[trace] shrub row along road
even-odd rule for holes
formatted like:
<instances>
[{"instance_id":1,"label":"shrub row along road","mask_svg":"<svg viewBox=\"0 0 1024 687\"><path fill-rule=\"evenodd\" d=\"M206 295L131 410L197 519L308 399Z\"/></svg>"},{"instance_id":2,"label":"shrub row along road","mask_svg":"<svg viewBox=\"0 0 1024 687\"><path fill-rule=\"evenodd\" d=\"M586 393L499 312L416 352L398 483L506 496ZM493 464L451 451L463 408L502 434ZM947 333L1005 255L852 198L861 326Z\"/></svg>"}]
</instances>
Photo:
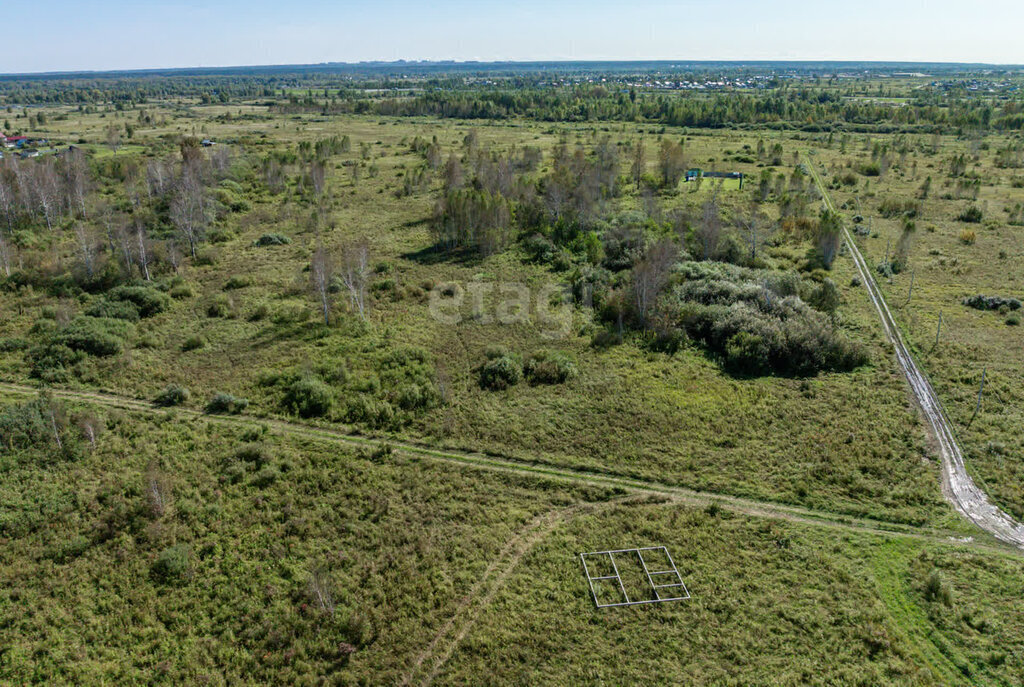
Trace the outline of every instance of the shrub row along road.
<instances>
[{"instance_id":1,"label":"shrub row along road","mask_svg":"<svg viewBox=\"0 0 1024 687\"><path fill-rule=\"evenodd\" d=\"M538 479L559 481L594 487L616 489L626 493L645 494L696 507L704 507L713 503L736 513L797 523L896 538L908 538L1017 555L1021 552L993 543L958 538L959 533L926 526L918 526L844 515L795 506L690 489L636 478L556 466L479 453L451 450L349 434L339 429L247 415L210 415L196 410L180 407L168 409L154 406L150 401L102 392L47 388L46 392L57 399L154 415L172 414L235 427L264 426L280 434L341 444L364 449L388 448L400 455ZM32 386L0 382L0 393L18 397L34 396L43 390Z\"/></svg>"},{"instance_id":2,"label":"shrub row along road","mask_svg":"<svg viewBox=\"0 0 1024 687\"><path fill-rule=\"evenodd\" d=\"M988 497L975 483L967 471L963 455L956 439L950 422L932 385L916 363L907 346L868 265L859 250L845 222L843 230L845 240L871 300L880 317L887 337L893 346L898 364L903 371L938 444L942 467L944 493L959 513L1001 541L1024 549L1024 526L992 503ZM806 166L821 193L825 207L833 212L837 211L812 160L808 159Z\"/></svg>"}]
</instances>

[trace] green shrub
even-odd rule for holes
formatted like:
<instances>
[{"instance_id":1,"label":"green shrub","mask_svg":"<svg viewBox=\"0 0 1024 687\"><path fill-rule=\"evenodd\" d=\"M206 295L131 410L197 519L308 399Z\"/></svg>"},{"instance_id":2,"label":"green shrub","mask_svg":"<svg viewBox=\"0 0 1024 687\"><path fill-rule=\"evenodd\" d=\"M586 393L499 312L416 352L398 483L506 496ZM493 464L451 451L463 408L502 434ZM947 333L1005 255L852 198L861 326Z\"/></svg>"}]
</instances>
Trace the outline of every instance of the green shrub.
<instances>
[{"instance_id":1,"label":"green shrub","mask_svg":"<svg viewBox=\"0 0 1024 687\"><path fill-rule=\"evenodd\" d=\"M286 304L277 309L273 315L272 320L275 324L296 324L304 322L308 320L310 316L310 310L306 307L298 305L290 305Z\"/></svg>"},{"instance_id":2,"label":"green shrub","mask_svg":"<svg viewBox=\"0 0 1024 687\"><path fill-rule=\"evenodd\" d=\"M532 384L559 384L575 377L579 373L575 364L565 353L541 350L534 353L528 358L523 367L524 377Z\"/></svg>"},{"instance_id":3,"label":"green shrub","mask_svg":"<svg viewBox=\"0 0 1024 687\"><path fill-rule=\"evenodd\" d=\"M164 549L158 556L151 569L152 575L156 581L166 583L183 581L187 575L190 567L189 550L185 544L179 544Z\"/></svg>"},{"instance_id":4,"label":"green shrub","mask_svg":"<svg viewBox=\"0 0 1024 687\"><path fill-rule=\"evenodd\" d=\"M28 352L28 357L30 364L30 375L47 383L61 383L66 382L86 359L87 355L80 351L75 351L61 344L50 343L31 348Z\"/></svg>"},{"instance_id":5,"label":"green shrub","mask_svg":"<svg viewBox=\"0 0 1024 687\"><path fill-rule=\"evenodd\" d=\"M219 244L226 243L235 238L234 232L225 228L216 228L209 231L206 237L208 242L212 244Z\"/></svg>"},{"instance_id":6,"label":"green shrub","mask_svg":"<svg viewBox=\"0 0 1024 687\"><path fill-rule=\"evenodd\" d=\"M1007 325L1012 326L1019 326L1021 321L1020 317L1021 316L1015 313L1009 315L1005 321Z\"/></svg>"},{"instance_id":7,"label":"green shrub","mask_svg":"<svg viewBox=\"0 0 1024 687\"><path fill-rule=\"evenodd\" d=\"M261 303L250 313L247 319L252 322L260 321L266 318L270 315L270 307L264 303Z\"/></svg>"},{"instance_id":8,"label":"green shrub","mask_svg":"<svg viewBox=\"0 0 1024 687\"><path fill-rule=\"evenodd\" d=\"M11 337L0 339L0 352L13 352L27 349L29 344L26 340L14 337Z\"/></svg>"},{"instance_id":9,"label":"green shrub","mask_svg":"<svg viewBox=\"0 0 1024 687\"><path fill-rule=\"evenodd\" d=\"M0 455L5 455L8 451L28 452L33 458L51 460L54 455L61 455L66 458L74 458L78 456L79 438L76 432L70 432L64 427L66 415L61 405L45 397L41 396L24 403L5 406L0 411ZM57 449L54 430L54 423L62 428L62 455Z\"/></svg>"},{"instance_id":10,"label":"green shrub","mask_svg":"<svg viewBox=\"0 0 1024 687\"><path fill-rule=\"evenodd\" d=\"M132 301L111 301L104 299L93 304L90 308L85 311L86 315L97 317L120 319L133 322L137 322L140 318L140 313L138 308Z\"/></svg>"},{"instance_id":11,"label":"green shrub","mask_svg":"<svg viewBox=\"0 0 1024 687\"><path fill-rule=\"evenodd\" d=\"M485 362L480 369L479 383L482 388L490 390L502 390L517 384L522 380L523 374L522 365L516 357L509 355L501 355L491 358Z\"/></svg>"},{"instance_id":12,"label":"green shrub","mask_svg":"<svg viewBox=\"0 0 1024 687\"><path fill-rule=\"evenodd\" d=\"M248 407L249 403L248 399L236 397L228 393L218 392L211 399L207 404L205 409L208 414L237 414L245 411Z\"/></svg>"},{"instance_id":13,"label":"green shrub","mask_svg":"<svg viewBox=\"0 0 1024 687\"><path fill-rule=\"evenodd\" d=\"M177 406L187 402L190 397L189 389L175 384L171 384L166 387L158 394L154 400L154 404L165 407Z\"/></svg>"},{"instance_id":14,"label":"green shrub","mask_svg":"<svg viewBox=\"0 0 1024 687\"><path fill-rule=\"evenodd\" d=\"M983 218L983 213L981 209L975 206L971 206L961 213L957 218L959 221L967 223L980 223Z\"/></svg>"},{"instance_id":15,"label":"green shrub","mask_svg":"<svg viewBox=\"0 0 1024 687\"><path fill-rule=\"evenodd\" d=\"M194 335L187 338L182 345L182 351L187 352L200 349L206 346L205 341L200 335Z\"/></svg>"},{"instance_id":16,"label":"green shrub","mask_svg":"<svg viewBox=\"0 0 1024 687\"><path fill-rule=\"evenodd\" d=\"M193 297L194 293L191 287L185 284L180 284L170 288L169 295L175 299L184 299Z\"/></svg>"},{"instance_id":17,"label":"green shrub","mask_svg":"<svg viewBox=\"0 0 1024 687\"><path fill-rule=\"evenodd\" d=\"M170 308L170 296L154 288L141 286L119 286L107 292L106 299L114 301L127 301L132 303L137 307L140 317L145 318L151 317Z\"/></svg>"},{"instance_id":18,"label":"green shrub","mask_svg":"<svg viewBox=\"0 0 1024 687\"><path fill-rule=\"evenodd\" d=\"M1015 311L1021 309L1022 305L1020 300L1012 297L986 296L979 294L962 299L962 304L969 307L980 310L997 310L1004 314L1010 311Z\"/></svg>"},{"instance_id":19,"label":"green shrub","mask_svg":"<svg viewBox=\"0 0 1024 687\"><path fill-rule=\"evenodd\" d=\"M236 275L231 277L226 283L224 287L225 290L232 290L245 288L251 285L251 282L249 278L245 276L240 276Z\"/></svg>"},{"instance_id":20,"label":"green shrub","mask_svg":"<svg viewBox=\"0 0 1024 687\"><path fill-rule=\"evenodd\" d=\"M491 360L502 357L506 357L511 355L510 351L506 347L499 345L493 345L487 347L484 352L485 357L487 360Z\"/></svg>"},{"instance_id":21,"label":"green shrub","mask_svg":"<svg viewBox=\"0 0 1024 687\"><path fill-rule=\"evenodd\" d=\"M938 570L933 569L930 573L925 583L924 594L925 599L930 602L940 602L947 606L951 606L952 602L952 594L951 590L942 578Z\"/></svg>"},{"instance_id":22,"label":"green shrub","mask_svg":"<svg viewBox=\"0 0 1024 687\"><path fill-rule=\"evenodd\" d=\"M108 318L95 318L86 316L76 318L53 336L52 343L64 346L75 351L79 351L92 355L102 357L115 355L121 352L123 343L123 335L127 332L121 325L120 321Z\"/></svg>"},{"instance_id":23,"label":"green shrub","mask_svg":"<svg viewBox=\"0 0 1024 687\"><path fill-rule=\"evenodd\" d=\"M273 456L267 447L262 444L256 443L249 443L236 449L234 456L234 460L253 464L258 468L273 462Z\"/></svg>"},{"instance_id":24,"label":"green shrub","mask_svg":"<svg viewBox=\"0 0 1024 687\"><path fill-rule=\"evenodd\" d=\"M918 201L909 199L900 201L900 200L890 198L882 202L879 208L879 212L884 218L905 217L910 218L919 217L921 210L921 206Z\"/></svg>"},{"instance_id":25,"label":"green shrub","mask_svg":"<svg viewBox=\"0 0 1024 687\"><path fill-rule=\"evenodd\" d=\"M257 487L263 488L272 484L278 477L280 473L277 467L273 465L265 465L252 477L252 484Z\"/></svg>"},{"instance_id":26,"label":"green shrub","mask_svg":"<svg viewBox=\"0 0 1024 687\"><path fill-rule=\"evenodd\" d=\"M664 301L664 311L669 323L686 332L687 336L721 356L724 366L732 372L747 375L771 373L800 376L814 374L822 370L848 371L868 362L864 349L845 338L831 323L827 316L811 308L795 294L780 298L773 285L753 282L754 274L744 271L716 271L725 278L708 278L715 270L683 264L678 271L682 275L700 277L697 281L682 282ZM800 290L795 284L782 287L787 291Z\"/></svg>"},{"instance_id":27,"label":"green shrub","mask_svg":"<svg viewBox=\"0 0 1024 687\"><path fill-rule=\"evenodd\" d=\"M294 382L287 390L284 401L286 407L304 418L317 417L327 415L333 407L334 397L332 389L322 381L311 377L307 377Z\"/></svg>"},{"instance_id":28,"label":"green shrub","mask_svg":"<svg viewBox=\"0 0 1024 687\"><path fill-rule=\"evenodd\" d=\"M724 357L726 367L732 372L744 375L760 375L768 372L769 352L767 344L761 336L745 331L739 331L728 339L725 344Z\"/></svg>"},{"instance_id":29,"label":"green shrub","mask_svg":"<svg viewBox=\"0 0 1024 687\"><path fill-rule=\"evenodd\" d=\"M348 422L366 424L375 429L391 427L396 423L396 413L394 407L387 401L360 394L349 401L345 415Z\"/></svg>"},{"instance_id":30,"label":"green shrub","mask_svg":"<svg viewBox=\"0 0 1024 687\"><path fill-rule=\"evenodd\" d=\"M277 233L268 233L260 236L254 243L255 246L261 247L281 245L286 245L291 243L291 239L284 235Z\"/></svg>"},{"instance_id":31,"label":"green shrub","mask_svg":"<svg viewBox=\"0 0 1024 687\"><path fill-rule=\"evenodd\" d=\"M222 296L219 296L208 304L206 312L207 316L211 318L228 318L231 314L231 310L230 303L226 297Z\"/></svg>"}]
</instances>

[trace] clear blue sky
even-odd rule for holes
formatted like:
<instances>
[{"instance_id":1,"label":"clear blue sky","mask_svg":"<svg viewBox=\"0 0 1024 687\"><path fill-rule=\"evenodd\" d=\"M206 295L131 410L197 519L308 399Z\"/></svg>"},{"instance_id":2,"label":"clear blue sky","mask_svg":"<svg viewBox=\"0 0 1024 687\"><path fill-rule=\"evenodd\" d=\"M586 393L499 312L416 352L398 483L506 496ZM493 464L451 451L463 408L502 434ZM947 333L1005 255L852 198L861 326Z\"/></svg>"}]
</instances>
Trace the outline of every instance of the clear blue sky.
<instances>
[{"instance_id":1,"label":"clear blue sky","mask_svg":"<svg viewBox=\"0 0 1024 687\"><path fill-rule=\"evenodd\" d=\"M41 71L307 63L331 61L419 59L498 60L624 59L837 59L1024 63L1024 0L851 0L847 2L779 0L713 0L665 2L654 0L507 0L503 2L458 0L335 0L250 1L43 0L7 4L0 48L0 73Z\"/></svg>"}]
</instances>

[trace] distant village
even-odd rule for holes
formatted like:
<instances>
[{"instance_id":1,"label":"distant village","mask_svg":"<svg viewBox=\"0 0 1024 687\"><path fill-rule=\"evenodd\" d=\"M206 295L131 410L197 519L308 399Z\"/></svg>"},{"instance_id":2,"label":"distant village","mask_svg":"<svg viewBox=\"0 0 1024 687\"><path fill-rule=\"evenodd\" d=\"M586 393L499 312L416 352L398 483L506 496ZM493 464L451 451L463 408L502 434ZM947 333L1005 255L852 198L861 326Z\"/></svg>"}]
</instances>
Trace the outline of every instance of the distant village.
<instances>
[{"instance_id":1,"label":"distant village","mask_svg":"<svg viewBox=\"0 0 1024 687\"><path fill-rule=\"evenodd\" d=\"M77 149L75 145L71 145L61 151L54 148L47 150L40 150L51 145L48 139L17 135L7 135L0 132L0 159L4 159L7 155L25 159L37 157L44 152L60 155L64 153L72 152ZM217 143L209 139L203 139L200 144L204 147L212 147Z\"/></svg>"},{"instance_id":2,"label":"distant village","mask_svg":"<svg viewBox=\"0 0 1024 687\"><path fill-rule=\"evenodd\" d=\"M38 147L50 145L46 139L41 139L24 136L6 135L0 132L0 158L3 158L6 150L15 150L18 157L25 158L35 157L39 155Z\"/></svg>"}]
</instances>

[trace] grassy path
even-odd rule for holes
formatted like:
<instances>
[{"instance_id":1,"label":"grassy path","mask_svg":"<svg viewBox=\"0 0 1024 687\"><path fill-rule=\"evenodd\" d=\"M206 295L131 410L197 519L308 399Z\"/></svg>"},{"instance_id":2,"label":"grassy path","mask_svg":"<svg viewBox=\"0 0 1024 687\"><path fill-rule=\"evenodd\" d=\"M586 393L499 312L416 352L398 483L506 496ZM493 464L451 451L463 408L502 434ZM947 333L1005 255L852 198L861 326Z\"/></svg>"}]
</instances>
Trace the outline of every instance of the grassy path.
<instances>
[{"instance_id":1,"label":"grassy path","mask_svg":"<svg viewBox=\"0 0 1024 687\"><path fill-rule=\"evenodd\" d=\"M684 505L703 507L713 504L741 515L781 520L842 531L865 533L894 538L915 539L1018 556L1024 555L1020 551L989 540L963 540L960 533L927 526L917 526L842 515L795 506L689 489L646 480L535 463L479 453L445 450L404 442L348 434L341 430L288 421L243 415L210 415L196 410L180 407L169 409L156 407L149 401L93 391L79 391L51 388L46 392L59 399L154 415L170 413L228 426L247 427L262 425L281 434L371 449L388 448L404 456L509 474L619 490L625 493L658 495ZM0 382L0 394L23 397L37 394L42 390L31 386Z\"/></svg>"},{"instance_id":2,"label":"grassy path","mask_svg":"<svg viewBox=\"0 0 1024 687\"><path fill-rule=\"evenodd\" d=\"M941 684L953 685L984 684L965 658L957 652L937 634L925 611L905 593L906 584L899 572L907 559L906 552L894 541L876 550L871 561L879 597L885 604L895 625L909 646L914 648L920 660ZM968 678L961 666L968 668L972 678Z\"/></svg>"}]
</instances>

